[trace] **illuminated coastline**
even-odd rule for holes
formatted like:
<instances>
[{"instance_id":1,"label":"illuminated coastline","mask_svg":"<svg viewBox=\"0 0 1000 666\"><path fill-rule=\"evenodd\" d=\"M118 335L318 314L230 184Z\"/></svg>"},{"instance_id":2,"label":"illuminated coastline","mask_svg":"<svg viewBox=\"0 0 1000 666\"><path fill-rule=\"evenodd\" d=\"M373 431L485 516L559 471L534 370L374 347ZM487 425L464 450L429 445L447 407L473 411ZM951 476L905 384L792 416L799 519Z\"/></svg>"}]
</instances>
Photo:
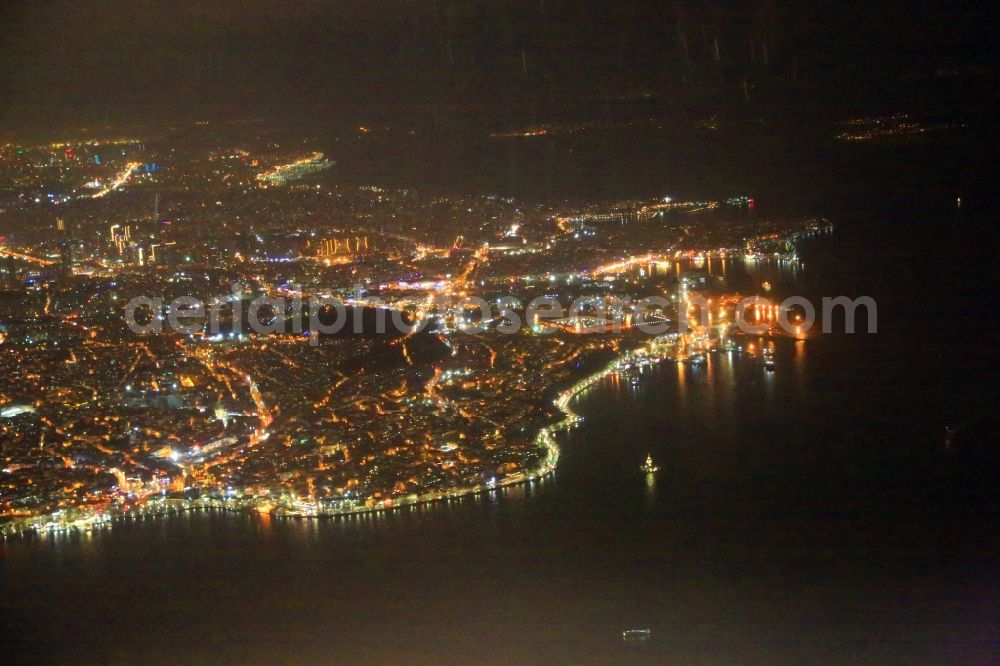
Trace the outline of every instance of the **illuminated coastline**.
<instances>
[{"instance_id":1,"label":"illuminated coastline","mask_svg":"<svg viewBox=\"0 0 1000 666\"><path fill-rule=\"evenodd\" d=\"M558 433L581 423L570 400L611 373L644 364L641 348L625 352L622 339L583 337L582 333L620 333L606 322L632 319L618 295L642 288L670 303L696 288L712 295L705 331L689 339L694 351L703 351L711 332L736 319L737 296L716 286L741 258L751 274L765 261L798 263L794 242L831 228L825 220L758 221L749 195L710 202L657 197L557 209L533 208L501 197L429 198L375 187L329 188L318 184L269 189L271 175L284 182L328 164L319 151L255 175L252 152L236 148L210 153L207 172L164 171L137 184L199 187L211 181L224 189L199 209L222 228L175 224L154 192L152 214L108 227L103 219L90 241L76 222L58 219L52 238L0 246L6 265L15 266L27 300L13 308L22 323L2 334L11 391L0 392L0 406L33 395L36 414L13 417L2 424L14 440L3 470L9 483L0 534L90 531L119 520L199 509L246 511L277 517L316 517L374 513L529 483L553 473L559 461ZM397 371L352 369L356 359L376 352L368 340L330 339L319 352L299 334L218 334L160 339L134 329L138 337L121 340L92 323L120 311L134 294L160 294L168 284L219 310L223 328L236 320L249 293L294 299L306 294L341 299L355 307L405 308L417 319L436 317L442 358L403 337ZM450 337L477 321L465 298L477 292L590 301L577 314L549 321L555 336L542 335L537 319L527 335L484 339ZM619 359L569 387L587 354L611 347ZM239 293L220 297L208 262L217 260L227 278L244 281ZM80 298L82 284L111 279L105 299ZM642 342L660 358L674 355L670 336ZM774 326L779 307L766 299L753 312ZM474 240L465 238L469 218L493 220ZM266 191L241 206L253 175ZM696 216L711 215L716 222L706 231L692 231ZM254 211L260 198L273 203L273 221ZM689 302L685 313L696 332L701 311ZM388 210L388 229L374 229L369 222ZM241 214L260 226L233 231ZM136 197L107 197L108 206L123 206ZM650 315L658 326L669 321L662 312ZM124 185L138 161L115 181ZM331 214L350 221L332 228ZM50 352L69 348L65 359ZM307 254L322 261L295 261ZM106 369L127 368L124 377Z\"/></svg>"},{"instance_id":2,"label":"illuminated coastline","mask_svg":"<svg viewBox=\"0 0 1000 666\"><path fill-rule=\"evenodd\" d=\"M217 510L246 513L254 512L280 518L316 519L375 514L492 492L537 481L551 475L557 468L561 450L554 436L580 424L584 418L570 407L570 402L581 393L625 367L628 359L645 354L660 339L655 339L639 349L622 353L600 370L580 380L558 394L553 402L563 416L557 422L541 427L534 440L537 446L545 451L543 460L537 467L482 484L463 486L369 504L356 500L320 503L307 501L292 497L259 497L206 495L195 499L181 499L162 497L149 497L140 506L94 510L79 509L17 520L2 526L0 533L5 537L30 534L57 535L89 532L110 527L128 520L156 518L192 511Z\"/></svg>"}]
</instances>

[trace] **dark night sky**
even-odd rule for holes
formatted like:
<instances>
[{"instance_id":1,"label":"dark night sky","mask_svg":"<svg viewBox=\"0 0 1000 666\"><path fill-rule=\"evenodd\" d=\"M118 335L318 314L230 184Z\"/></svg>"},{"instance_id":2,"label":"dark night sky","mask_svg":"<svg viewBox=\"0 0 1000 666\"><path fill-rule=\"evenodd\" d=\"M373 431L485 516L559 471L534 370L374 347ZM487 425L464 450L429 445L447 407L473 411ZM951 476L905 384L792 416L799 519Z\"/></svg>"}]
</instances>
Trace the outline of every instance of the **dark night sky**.
<instances>
[{"instance_id":1,"label":"dark night sky","mask_svg":"<svg viewBox=\"0 0 1000 666\"><path fill-rule=\"evenodd\" d=\"M496 104L643 95L718 104L737 98L744 79L780 103L794 93L821 102L843 98L884 101L902 81L924 81L956 76L975 79L969 94L981 93L983 80L996 80L995 21L984 2L891 3L760 0L697 2L518 0L371 0L364 2L301 2L177 0L173 2L56 0L52 2L7 1L0 10L0 92L4 100L0 120L16 123L80 116L111 120L213 110L246 115L315 104L359 110L415 104Z\"/></svg>"}]
</instances>

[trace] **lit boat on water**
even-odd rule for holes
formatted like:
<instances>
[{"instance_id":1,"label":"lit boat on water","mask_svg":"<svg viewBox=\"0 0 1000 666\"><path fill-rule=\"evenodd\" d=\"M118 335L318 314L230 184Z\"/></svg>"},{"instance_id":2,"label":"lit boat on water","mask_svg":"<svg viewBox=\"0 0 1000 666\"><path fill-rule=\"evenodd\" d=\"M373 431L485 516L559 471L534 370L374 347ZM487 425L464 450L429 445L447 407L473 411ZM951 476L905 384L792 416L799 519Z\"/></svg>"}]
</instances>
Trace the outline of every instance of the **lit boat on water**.
<instances>
[{"instance_id":1,"label":"lit boat on water","mask_svg":"<svg viewBox=\"0 0 1000 666\"><path fill-rule=\"evenodd\" d=\"M651 629L647 628L635 628L633 629L627 629L622 632L622 641L629 644L639 644L647 642L651 637Z\"/></svg>"},{"instance_id":2,"label":"lit boat on water","mask_svg":"<svg viewBox=\"0 0 1000 666\"><path fill-rule=\"evenodd\" d=\"M774 351L768 347L763 350L763 360L764 368L769 371L773 371L775 366L774 355Z\"/></svg>"},{"instance_id":3,"label":"lit boat on water","mask_svg":"<svg viewBox=\"0 0 1000 666\"><path fill-rule=\"evenodd\" d=\"M653 461L649 453L644 463L640 468L644 473L651 474L657 472L659 468Z\"/></svg>"}]
</instances>

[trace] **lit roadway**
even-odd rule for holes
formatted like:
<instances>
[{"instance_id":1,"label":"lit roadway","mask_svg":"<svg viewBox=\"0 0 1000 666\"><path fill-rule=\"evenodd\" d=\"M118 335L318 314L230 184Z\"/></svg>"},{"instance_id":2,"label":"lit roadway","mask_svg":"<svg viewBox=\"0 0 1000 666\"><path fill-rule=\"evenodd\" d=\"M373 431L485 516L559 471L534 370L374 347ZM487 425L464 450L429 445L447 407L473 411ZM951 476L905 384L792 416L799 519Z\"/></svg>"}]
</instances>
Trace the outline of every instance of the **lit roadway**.
<instances>
[{"instance_id":1,"label":"lit roadway","mask_svg":"<svg viewBox=\"0 0 1000 666\"><path fill-rule=\"evenodd\" d=\"M259 425L250 435L246 443L247 449L252 448L269 437L270 433L267 428L273 423L273 415L264 402L262 398L257 385L250 375L242 373L240 369L232 364L222 361L213 361L205 358L197 351L188 349L184 344L178 341L177 346L190 358L204 366L211 376L221 383L227 384L235 399L236 394L228 377L222 374L217 368L223 369L237 377L242 378L248 387L252 399L254 403ZM204 475L211 467L230 462L236 454L235 452L227 456L222 456L202 463L199 472Z\"/></svg>"},{"instance_id":2,"label":"lit roadway","mask_svg":"<svg viewBox=\"0 0 1000 666\"><path fill-rule=\"evenodd\" d=\"M4 247L0 247L0 256L8 257L44 266L53 265L55 261L32 256L20 253Z\"/></svg>"},{"instance_id":3,"label":"lit roadway","mask_svg":"<svg viewBox=\"0 0 1000 666\"><path fill-rule=\"evenodd\" d=\"M125 171L122 172L112 184L92 195L92 198L99 198L103 197L109 193L125 184L137 168L138 168L142 165L136 161L131 163L127 164Z\"/></svg>"},{"instance_id":4,"label":"lit roadway","mask_svg":"<svg viewBox=\"0 0 1000 666\"><path fill-rule=\"evenodd\" d=\"M287 164L279 165L275 166L269 171L258 174L256 177L258 181L265 182L283 178L283 174L290 172L298 167L305 166L312 163L316 163L323 159L324 153L317 151L308 156Z\"/></svg>"}]
</instances>

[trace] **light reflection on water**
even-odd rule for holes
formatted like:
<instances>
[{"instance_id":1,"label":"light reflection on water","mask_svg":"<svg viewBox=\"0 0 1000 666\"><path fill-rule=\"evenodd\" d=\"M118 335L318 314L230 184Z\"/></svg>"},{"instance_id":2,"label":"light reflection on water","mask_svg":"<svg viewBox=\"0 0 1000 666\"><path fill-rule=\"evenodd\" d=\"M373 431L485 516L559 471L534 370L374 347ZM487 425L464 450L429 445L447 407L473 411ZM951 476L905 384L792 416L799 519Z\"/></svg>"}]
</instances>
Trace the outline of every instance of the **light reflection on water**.
<instances>
[{"instance_id":1,"label":"light reflection on water","mask_svg":"<svg viewBox=\"0 0 1000 666\"><path fill-rule=\"evenodd\" d=\"M656 487L657 483L656 474L651 474L647 473L645 476L647 507L652 507L656 501Z\"/></svg>"},{"instance_id":2,"label":"light reflection on water","mask_svg":"<svg viewBox=\"0 0 1000 666\"><path fill-rule=\"evenodd\" d=\"M768 281L776 285L790 285L798 283L802 277L804 268L802 262L769 258L728 257L724 258L698 258L651 262L626 273L626 277L637 279L644 277L655 278L688 276L694 278L696 282L714 288L746 289L748 287L759 287L761 282ZM700 277L706 277L705 283L700 282Z\"/></svg>"}]
</instances>

